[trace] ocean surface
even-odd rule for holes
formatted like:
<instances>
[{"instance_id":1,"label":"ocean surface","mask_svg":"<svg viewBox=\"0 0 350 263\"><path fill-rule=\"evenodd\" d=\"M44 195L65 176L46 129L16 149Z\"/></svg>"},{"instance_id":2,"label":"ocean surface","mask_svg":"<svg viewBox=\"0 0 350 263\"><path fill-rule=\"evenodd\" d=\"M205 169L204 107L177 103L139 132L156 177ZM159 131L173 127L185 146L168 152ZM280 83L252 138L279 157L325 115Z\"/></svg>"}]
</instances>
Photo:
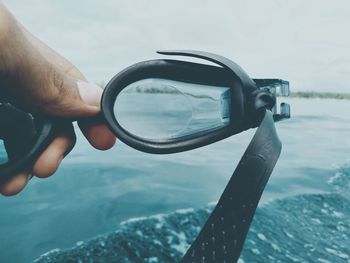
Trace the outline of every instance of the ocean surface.
<instances>
[{"instance_id":1,"label":"ocean surface","mask_svg":"<svg viewBox=\"0 0 350 263\"><path fill-rule=\"evenodd\" d=\"M120 142L111 150L102 152L92 149L79 132L77 145L71 154L65 159L61 168L52 178L42 180L34 178L22 193L12 198L0 197L0 262L177 262L193 240L218 199L254 132L250 130L241 134L202 148L187 152L163 156L141 153ZM288 99L292 109L292 119L275 124L283 145L282 153L264 193L245 244L240 262L350 262L350 202L349 198L350 178L350 117L347 113L350 108L350 101L320 99Z\"/></svg>"}]
</instances>

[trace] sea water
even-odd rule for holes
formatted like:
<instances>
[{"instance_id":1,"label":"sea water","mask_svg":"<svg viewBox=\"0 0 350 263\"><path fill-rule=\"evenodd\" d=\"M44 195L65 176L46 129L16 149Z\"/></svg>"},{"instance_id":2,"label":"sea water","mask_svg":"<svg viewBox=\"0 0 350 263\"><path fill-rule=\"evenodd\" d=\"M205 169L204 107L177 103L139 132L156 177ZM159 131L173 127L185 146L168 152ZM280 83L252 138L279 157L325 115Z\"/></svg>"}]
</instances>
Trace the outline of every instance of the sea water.
<instances>
[{"instance_id":1,"label":"sea water","mask_svg":"<svg viewBox=\"0 0 350 263\"><path fill-rule=\"evenodd\" d=\"M53 177L45 180L33 179L22 193L12 198L0 197L0 262L65 262L69 259L74 262L177 262L188 248L213 208L212 202L217 201L254 132L250 130L217 143L188 152L164 156L141 153L119 142L110 151L100 152L91 148L79 133L77 146L64 161L62 166ZM350 100L289 99L292 109L292 118L276 124L283 146L282 153L264 193L242 253L241 262L350 262L350 203L348 193L350 186L350 167L347 162L350 151L350 117L347 113L350 108Z\"/></svg>"}]
</instances>

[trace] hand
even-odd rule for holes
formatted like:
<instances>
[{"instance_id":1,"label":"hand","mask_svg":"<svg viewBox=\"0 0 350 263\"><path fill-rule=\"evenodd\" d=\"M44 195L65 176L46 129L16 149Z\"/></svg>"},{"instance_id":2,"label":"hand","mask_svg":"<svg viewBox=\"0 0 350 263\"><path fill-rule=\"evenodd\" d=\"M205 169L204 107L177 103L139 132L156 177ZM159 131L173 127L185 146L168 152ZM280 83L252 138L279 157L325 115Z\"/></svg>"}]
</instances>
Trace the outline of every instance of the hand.
<instances>
[{"instance_id":1,"label":"hand","mask_svg":"<svg viewBox=\"0 0 350 263\"><path fill-rule=\"evenodd\" d=\"M88 83L80 71L64 58L51 49L35 37L20 24L0 1L0 93L12 98L18 104L29 110L44 112L56 116L76 118L94 116L100 111L100 98L103 91L98 86ZM69 152L74 146L76 139L73 127L71 123L67 128L61 131L38 159L33 166L15 175L10 179L0 184L0 193L7 196L13 195L21 191L33 175L42 178L50 177L57 169L65 153ZM111 148L115 142L115 137L105 125L86 121L77 123L91 145L98 149L103 150Z\"/></svg>"}]
</instances>

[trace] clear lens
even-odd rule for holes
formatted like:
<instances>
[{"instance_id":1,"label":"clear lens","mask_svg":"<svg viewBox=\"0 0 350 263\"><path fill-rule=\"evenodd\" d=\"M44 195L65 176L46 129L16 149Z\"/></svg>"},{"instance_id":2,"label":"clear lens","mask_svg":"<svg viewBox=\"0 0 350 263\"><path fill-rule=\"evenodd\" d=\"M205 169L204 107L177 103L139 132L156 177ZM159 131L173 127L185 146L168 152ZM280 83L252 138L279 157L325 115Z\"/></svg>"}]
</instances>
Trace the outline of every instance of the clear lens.
<instances>
[{"instance_id":1,"label":"clear lens","mask_svg":"<svg viewBox=\"0 0 350 263\"><path fill-rule=\"evenodd\" d=\"M287 81L281 80L280 84L281 82L280 90L281 96L289 96L290 92L289 86L289 82Z\"/></svg>"},{"instance_id":2,"label":"clear lens","mask_svg":"<svg viewBox=\"0 0 350 263\"><path fill-rule=\"evenodd\" d=\"M280 106L280 115L284 117L285 118L290 118L291 113L290 106L289 104L285 103L281 103Z\"/></svg>"},{"instance_id":3,"label":"clear lens","mask_svg":"<svg viewBox=\"0 0 350 263\"><path fill-rule=\"evenodd\" d=\"M289 96L290 91L289 86L289 82L281 79L254 79L259 89L266 89L270 91L272 94L280 96Z\"/></svg>"},{"instance_id":4,"label":"clear lens","mask_svg":"<svg viewBox=\"0 0 350 263\"><path fill-rule=\"evenodd\" d=\"M0 165L8 162L8 158L3 142L4 141L0 139Z\"/></svg>"},{"instance_id":5,"label":"clear lens","mask_svg":"<svg viewBox=\"0 0 350 263\"><path fill-rule=\"evenodd\" d=\"M256 79L254 80L257 85L259 89L267 90L271 93L276 96L280 96L284 97L289 96L290 93L289 82L281 79ZM280 113L278 110L278 105L276 102L276 104L272 109L273 114L274 112L274 116L275 120L281 120L286 118L290 118L290 107L287 103L282 103L280 106Z\"/></svg>"},{"instance_id":6,"label":"clear lens","mask_svg":"<svg viewBox=\"0 0 350 263\"><path fill-rule=\"evenodd\" d=\"M231 107L230 88L195 84L171 80L152 78L135 82L126 87L117 97L114 108L114 113L117 120L122 127L129 132L139 137L150 140L162 140L178 138L204 131L220 128L228 125L230 121L230 111Z\"/></svg>"}]
</instances>

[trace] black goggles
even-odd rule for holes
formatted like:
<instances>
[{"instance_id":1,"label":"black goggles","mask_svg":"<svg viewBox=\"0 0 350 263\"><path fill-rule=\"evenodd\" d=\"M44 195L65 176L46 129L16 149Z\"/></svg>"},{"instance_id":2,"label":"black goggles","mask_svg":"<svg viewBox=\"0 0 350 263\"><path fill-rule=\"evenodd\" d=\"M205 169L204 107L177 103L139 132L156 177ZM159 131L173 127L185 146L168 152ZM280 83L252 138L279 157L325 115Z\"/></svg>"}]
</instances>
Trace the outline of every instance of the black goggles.
<instances>
[{"instance_id":1,"label":"black goggles","mask_svg":"<svg viewBox=\"0 0 350 263\"><path fill-rule=\"evenodd\" d=\"M194 242L180 262L236 262L240 255L249 227L266 184L281 152L281 143L276 132L274 122L291 117L289 104L283 103L277 106L276 95L289 96L289 82L279 79L251 79L239 65L224 57L210 53L195 51L164 51L159 54L193 57L206 60L217 65L202 64L180 60L160 59L141 62L127 68L115 76L107 85L103 93L101 104L102 111L98 118L106 123L118 138L128 145L138 150L150 153L165 154L186 151L213 143L251 128L258 128L226 187L217 205ZM0 165L0 181L7 179L12 175L31 166L52 140L59 127L61 128L70 120L60 120L51 116L35 115L25 112L8 103L0 103L0 137L3 141L7 154L7 161Z\"/></svg>"}]
</instances>

